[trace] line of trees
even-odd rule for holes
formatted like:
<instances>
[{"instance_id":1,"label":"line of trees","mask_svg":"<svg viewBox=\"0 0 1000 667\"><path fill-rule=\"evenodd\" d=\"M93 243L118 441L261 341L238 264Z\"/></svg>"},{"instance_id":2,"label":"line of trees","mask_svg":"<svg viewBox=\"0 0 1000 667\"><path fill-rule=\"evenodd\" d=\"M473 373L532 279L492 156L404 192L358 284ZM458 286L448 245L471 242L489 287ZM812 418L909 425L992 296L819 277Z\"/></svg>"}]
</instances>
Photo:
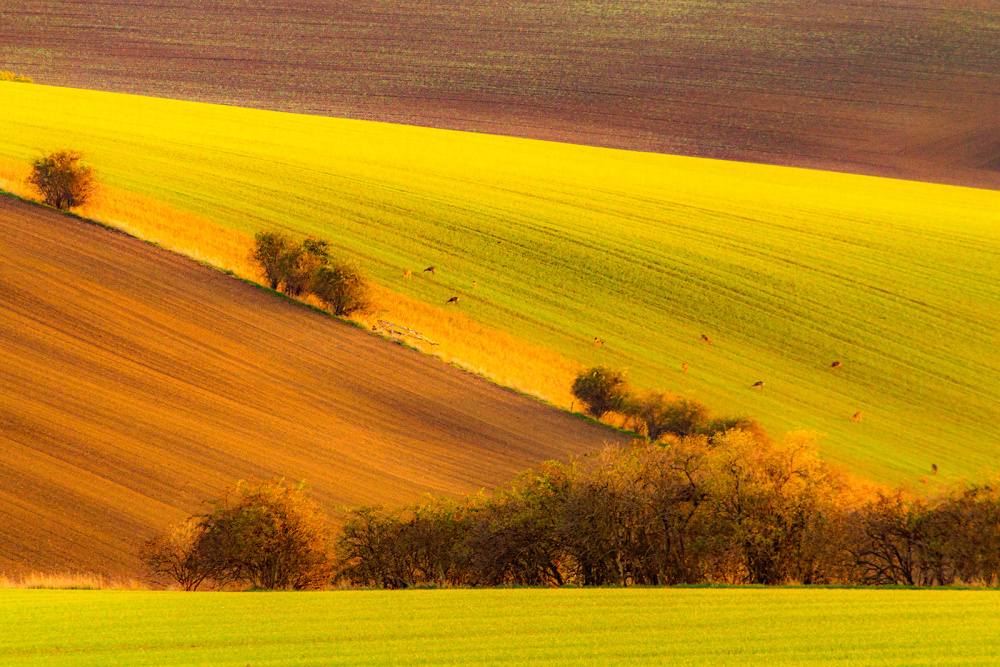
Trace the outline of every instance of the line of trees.
<instances>
[{"instance_id":1,"label":"line of trees","mask_svg":"<svg viewBox=\"0 0 1000 667\"><path fill-rule=\"evenodd\" d=\"M357 266L353 263L332 260L328 241L309 236L298 244L285 234L275 231L263 231L256 234L250 257L260 270L271 289L280 290L292 296L315 295L330 311L339 316L367 312L371 307L370 290L366 279Z\"/></svg>"},{"instance_id":2,"label":"line of trees","mask_svg":"<svg viewBox=\"0 0 1000 667\"><path fill-rule=\"evenodd\" d=\"M809 434L792 434L782 448L762 441L746 430L734 429L711 436L692 435L662 444L638 440L626 449L611 447L597 456L567 465L547 463L491 497L472 497L460 502L439 500L392 513L372 507L355 510L337 541L338 576L354 585L396 588L420 585L496 586L501 585L658 585L715 583L776 585L785 583L928 586L961 583L994 586L1000 583L1000 492L994 484L965 485L933 501L909 497L902 492L867 492L851 487L816 458Z\"/></svg>"},{"instance_id":3,"label":"line of trees","mask_svg":"<svg viewBox=\"0 0 1000 667\"><path fill-rule=\"evenodd\" d=\"M779 446L735 427L711 436L698 434L656 443L642 439L564 464L550 462L524 474L494 495L473 495L460 500L438 499L392 512L376 506L353 509L338 533L300 487L287 487L280 481L243 484L213 503L211 512L193 517L143 546L142 558L152 572L193 590L201 586L305 589L340 583L366 587L459 586L666 585L712 583L776 585L789 583L818 584L934 586L956 584L1000 585L1000 488L994 483L958 485L934 500L853 486L817 459L811 434L793 433Z\"/></svg>"}]
</instances>

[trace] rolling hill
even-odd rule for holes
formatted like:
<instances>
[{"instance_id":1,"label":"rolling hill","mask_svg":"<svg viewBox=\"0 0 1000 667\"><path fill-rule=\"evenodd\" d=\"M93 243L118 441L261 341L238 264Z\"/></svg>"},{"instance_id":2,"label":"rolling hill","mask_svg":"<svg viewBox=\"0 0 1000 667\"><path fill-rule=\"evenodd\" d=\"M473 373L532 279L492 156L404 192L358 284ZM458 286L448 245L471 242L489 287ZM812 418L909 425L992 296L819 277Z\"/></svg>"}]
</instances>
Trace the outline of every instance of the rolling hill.
<instances>
[{"instance_id":1,"label":"rolling hill","mask_svg":"<svg viewBox=\"0 0 1000 667\"><path fill-rule=\"evenodd\" d=\"M421 302L441 305L452 295L462 296L458 310L474 320L552 350L583 365L602 363L626 369L637 387L675 392L706 402L718 413L748 412L777 434L802 427L823 434L821 454L870 478L893 482L916 482L935 462L945 476L977 476L1000 463L1000 349L1000 193L826 172L679 157L13 83L0 85L0 155L26 160L43 148L70 146L86 152L106 183L152 197L243 234L274 227L327 237L341 254L359 260L379 283ZM419 273L428 265L438 266L437 277ZM415 281L401 277L407 268L419 274ZM755 381L766 381L763 392L749 389ZM858 410L865 416L860 424L849 419ZM699 343L702 332L716 344ZM595 349L595 335L608 343Z\"/></svg>"},{"instance_id":2,"label":"rolling hill","mask_svg":"<svg viewBox=\"0 0 1000 667\"><path fill-rule=\"evenodd\" d=\"M204 508L201 504L241 478L280 476L309 483L316 497L328 507L373 503L396 505L418 500L423 494L460 494L497 486L540 461L588 452L620 437L615 432L510 391L195 262L121 234L4 195L0 198L0 573L72 569L128 576L139 572L135 548L166 525Z\"/></svg>"},{"instance_id":3,"label":"rolling hill","mask_svg":"<svg viewBox=\"0 0 1000 667\"><path fill-rule=\"evenodd\" d=\"M1000 177L1000 7L992 0L863 0L847 3L789 0L567 2L563 0L505 3L486 1L413 3L406 0L323 2L189 0L185 2L107 0L96 6L71 0L6 0L0 10L0 67L26 73L47 84L297 112L494 133L609 147L818 168L999 189Z\"/></svg>"}]
</instances>

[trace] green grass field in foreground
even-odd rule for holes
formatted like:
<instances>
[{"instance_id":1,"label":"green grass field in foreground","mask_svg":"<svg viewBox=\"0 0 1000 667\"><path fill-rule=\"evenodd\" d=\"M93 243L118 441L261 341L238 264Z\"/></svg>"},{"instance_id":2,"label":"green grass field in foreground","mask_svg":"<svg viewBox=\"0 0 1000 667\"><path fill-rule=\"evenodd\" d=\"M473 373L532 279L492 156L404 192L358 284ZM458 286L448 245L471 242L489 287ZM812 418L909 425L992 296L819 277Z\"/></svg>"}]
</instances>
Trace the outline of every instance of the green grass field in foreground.
<instances>
[{"instance_id":1,"label":"green grass field in foreground","mask_svg":"<svg viewBox=\"0 0 1000 667\"><path fill-rule=\"evenodd\" d=\"M392 125L278 113L33 85L0 84L0 155L27 161L45 150L69 147L83 151L106 182L154 197L227 226L250 232L275 226L328 237L345 254L358 258L379 283L436 305L457 294L461 310L479 321L551 348L586 365L602 363L627 369L633 385L683 394L706 403L718 413L745 413L758 417L775 434L802 427L822 433L821 454L864 475L891 482L914 481L937 463L944 477L977 476L1000 464L1000 193L822 172L656 155ZM433 279L419 271L432 264L439 270ZM413 269L417 280L402 280L402 269ZM701 332L715 339L711 346L698 343ZM763 392L749 389L756 380L766 381ZM858 409L865 414L861 424L849 420ZM595 335L607 341L602 349L591 345ZM827 367L836 359L844 364L836 373Z\"/></svg>"},{"instance_id":2,"label":"green grass field in foreground","mask_svg":"<svg viewBox=\"0 0 1000 667\"><path fill-rule=\"evenodd\" d=\"M204 665L467 664L664 664L687 665L752 664L947 665L995 664L1000 651L1000 594L996 591L795 589L735 589L457 590L386 592L347 591L320 593L203 593L0 590L0 664L9 666L62 665Z\"/></svg>"}]
</instances>

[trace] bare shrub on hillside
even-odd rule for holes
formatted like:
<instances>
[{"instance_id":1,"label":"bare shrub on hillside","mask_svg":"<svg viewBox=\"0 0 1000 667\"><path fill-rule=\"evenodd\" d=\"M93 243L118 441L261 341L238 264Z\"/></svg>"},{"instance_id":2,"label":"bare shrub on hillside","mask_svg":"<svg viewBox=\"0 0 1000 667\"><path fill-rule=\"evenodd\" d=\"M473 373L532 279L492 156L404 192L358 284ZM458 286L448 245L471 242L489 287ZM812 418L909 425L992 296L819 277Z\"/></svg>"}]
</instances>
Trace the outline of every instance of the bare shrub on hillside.
<instances>
[{"instance_id":1,"label":"bare shrub on hillside","mask_svg":"<svg viewBox=\"0 0 1000 667\"><path fill-rule=\"evenodd\" d=\"M937 516L934 528L938 540L946 549L958 579L964 582L979 582L988 586L1000 586L1000 483L995 479L986 483L971 485L955 490L937 509Z\"/></svg>"},{"instance_id":2,"label":"bare shrub on hillside","mask_svg":"<svg viewBox=\"0 0 1000 667\"><path fill-rule=\"evenodd\" d=\"M279 270L283 291L292 296L299 296L310 290L315 273L327 264L329 260L328 242L310 236L299 245L289 245L279 260Z\"/></svg>"},{"instance_id":3,"label":"bare shrub on hillside","mask_svg":"<svg viewBox=\"0 0 1000 667\"><path fill-rule=\"evenodd\" d=\"M202 582L210 581L219 587L234 584L266 589L305 589L321 587L329 582L332 574L332 561L329 550L331 534L326 517L317 504L307 497L302 487L289 488L280 479L264 482L242 482L214 502L215 509L207 515L193 517L180 527L146 543L141 552L144 562L155 573L168 576L189 590L195 590Z\"/></svg>"},{"instance_id":4,"label":"bare shrub on hillside","mask_svg":"<svg viewBox=\"0 0 1000 667\"><path fill-rule=\"evenodd\" d=\"M83 155L77 151L65 150L51 153L35 160L28 181L32 185L41 193L45 204L63 210L83 205L96 188L96 177L93 169L80 164Z\"/></svg>"},{"instance_id":5,"label":"bare shrub on hillside","mask_svg":"<svg viewBox=\"0 0 1000 667\"><path fill-rule=\"evenodd\" d=\"M655 568L650 557L655 552L647 522L649 515L645 488L630 457L617 448L610 448L603 453L599 465L579 476L569 493L557 531L566 551L575 565L574 577L583 585L626 585L649 582L651 565Z\"/></svg>"},{"instance_id":6,"label":"bare shrub on hillside","mask_svg":"<svg viewBox=\"0 0 1000 667\"><path fill-rule=\"evenodd\" d=\"M924 526L921 517L927 509L922 503L907 500L899 490L893 493L878 493L877 499L856 510L852 516L852 534L849 539L847 548L852 562L854 577L858 583L869 585L928 585L932 582L923 561Z\"/></svg>"},{"instance_id":7,"label":"bare shrub on hillside","mask_svg":"<svg viewBox=\"0 0 1000 667\"><path fill-rule=\"evenodd\" d=\"M771 441L765 429L757 420L744 416L727 416L713 419L704 426L699 429L701 433L711 438L716 435L732 430L736 430L743 431L750 434L756 441L770 444Z\"/></svg>"},{"instance_id":8,"label":"bare shrub on hillside","mask_svg":"<svg viewBox=\"0 0 1000 667\"><path fill-rule=\"evenodd\" d=\"M485 502L473 513L467 543L461 551L467 563L469 584L486 586L515 585L546 586L565 584L569 570L565 567L566 553L559 530L567 500L574 484L575 468L548 461L537 470L523 474L506 489Z\"/></svg>"},{"instance_id":9,"label":"bare shrub on hillside","mask_svg":"<svg viewBox=\"0 0 1000 667\"><path fill-rule=\"evenodd\" d=\"M197 548L211 566L214 578L221 583L237 583L265 589L304 589L320 587L329 581L332 570L329 548L331 534L324 514L316 503L307 497L303 487L289 488L280 479L266 482L244 482L215 502L215 510L203 518Z\"/></svg>"},{"instance_id":10,"label":"bare shrub on hillside","mask_svg":"<svg viewBox=\"0 0 1000 667\"><path fill-rule=\"evenodd\" d=\"M395 589L411 586L415 581L415 569L407 552L403 548L399 538L404 523L395 516L385 514L380 506L358 508L343 526L337 542L337 552L340 565L339 577L356 585Z\"/></svg>"},{"instance_id":11,"label":"bare shrub on hillside","mask_svg":"<svg viewBox=\"0 0 1000 667\"><path fill-rule=\"evenodd\" d=\"M672 399L662 394L649 394L639 402L639 414L650 440L655 441L668 434L680 437L693 434L704 428L708 423L709 411L707 406L690 399Z\"/></svg>"},{"instance_id":12,"label":"bare shrub on hillside","mask_svg":"<svg viewBox=\"0 0 1000 667\"><path fill-rule=\"evenodd\" d=\"M783 448L770 447L757 441L746 432L731 430L712 440L709 464L714 472L708 480L709 512L713 524L711 532L715 539L723 539L737 569L727 573L720 571L721 578L730 582L773 585L820 575L816 567L822 560L818 541L813 539L812 532L823 529L822 516L830 510L829 501L839 483L816 457L814 451L814 436L803 432L790 435Z\"/></svg>"},{"instance_id":13,"label":"bare shrub on hillside","mask_svg":"<svg viewBox=\"0 0 1000 667\"><path fill-rule=\"evenodd\" d=\"M310 283L310 291L336 315L346 316L356 313L364 313L371 309L372 303L368 283L358 267L349 263L340 262L335 264L321 266L314 270Z\"/></svg>"},{"instance_id":14,"label":"bare shrub on hillside","mask_svg":"<svg viewBox=\"0 0 1000 667\"><path fill-rule=\"evenodd\" d=\"M169 528L167 532L144 543L140 549L139 557L153 575L163 575L177 582L187 591L194 591L207 579L216 574L211 563L199 547L199 541L204 531L200 521L193 517L180 524Z\"/></svg>"},{"instance_id":15,"label":"bare shrub on hillside","mask_svg":"<svg viewBox=\"0 0 1000 667\"><path fill-rule=\"evenodd\" d=\"M250 254L251 261L259 267L271 289L276 291L281 284L283 278L282 267L285 261L284 257L293 243L287 235L274 231L260 231L255 236L254 245Z\"/></svg>"},{"instance_id":16,"label":"bare shrub on hillside","mask_svg":"<svg viewBox=\"0 0 1000 667\"><path fill-rule=\"evenodd\" d=\"M594 367L578 374L572 385L572 394L585 405L586 411L595 418L599 419L609 412L621 410L629 394L628 386L622 372L604 367Z\"/></svg>"}]
</instances>

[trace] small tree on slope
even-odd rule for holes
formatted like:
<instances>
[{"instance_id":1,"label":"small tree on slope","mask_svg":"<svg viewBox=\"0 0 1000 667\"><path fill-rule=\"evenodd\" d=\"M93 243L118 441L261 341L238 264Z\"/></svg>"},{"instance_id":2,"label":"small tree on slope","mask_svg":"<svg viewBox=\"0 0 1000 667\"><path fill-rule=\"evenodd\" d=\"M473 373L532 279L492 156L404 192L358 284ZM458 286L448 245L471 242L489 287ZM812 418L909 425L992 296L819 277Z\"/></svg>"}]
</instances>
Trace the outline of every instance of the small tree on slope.
<instances>
[{"instance_id":1,"label":"small tree on slope","mask_svg":"<svg viewBox=\"0 0 1000 667\"><path fill-rule=\"evenodd\" d=\"M80 164L83 154L65 149L34 160L28 182L38 189L47 205L64 210L83 205L93 192L96 182L94 170Z\"/></svg>"},{"instance_id":2,"label":"small tree on slope","mask_svg":"<svg viewBox=\"0 0 1000 667\"><path fill-rule=\"evenodd\" d=\"M599 419L607 413L613 411L619 411L630 393L622 372L604 367L594 367L579 374L572 385L572 394L585 405L588 413Z\"/></svg>"}]
</instances>

